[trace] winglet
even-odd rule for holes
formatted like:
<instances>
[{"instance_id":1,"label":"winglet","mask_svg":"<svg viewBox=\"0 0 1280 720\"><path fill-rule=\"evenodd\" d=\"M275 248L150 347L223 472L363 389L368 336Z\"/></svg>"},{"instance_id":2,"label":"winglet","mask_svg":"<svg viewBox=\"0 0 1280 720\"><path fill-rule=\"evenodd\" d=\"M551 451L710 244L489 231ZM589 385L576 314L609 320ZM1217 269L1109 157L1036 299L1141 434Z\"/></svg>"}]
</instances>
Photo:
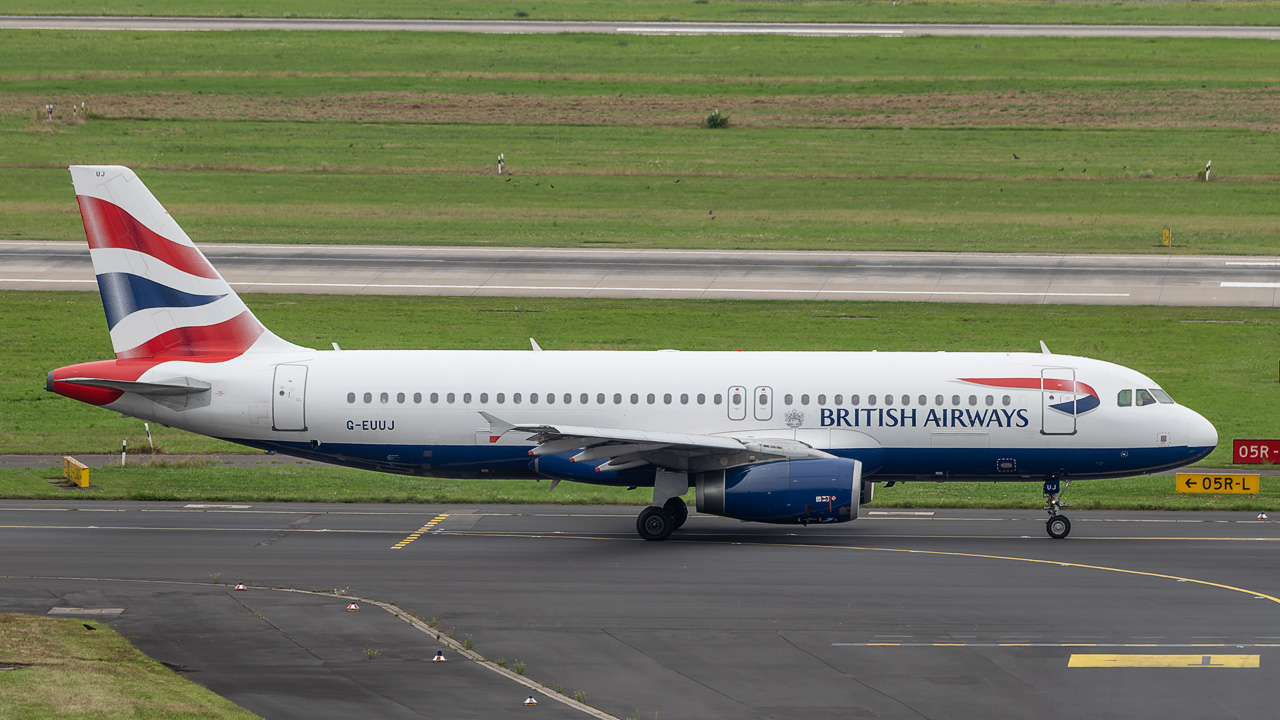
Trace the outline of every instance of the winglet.
<instances>
[{"instance_id":1,"label":"winglet","mask_svg":"<svg viewBox=\"0 0 1280 720\"><path fill-rule=\"evenodd\" d=\"M504 433L514 429L514 425L498 418L484 411L479 412L490 424L490 434L489 439L490 443L496 443Z\"/></svg>"},{"instance_id":2,"label":"winglet","mask_svg":"<svg viewBox=\"0 0 1280 720\"><path fill-rule=\"evenodd\" d=\"M1043 354L1052 354L1043 340L1039 341L1041 350Z\"/></svg>"}]
</instances>

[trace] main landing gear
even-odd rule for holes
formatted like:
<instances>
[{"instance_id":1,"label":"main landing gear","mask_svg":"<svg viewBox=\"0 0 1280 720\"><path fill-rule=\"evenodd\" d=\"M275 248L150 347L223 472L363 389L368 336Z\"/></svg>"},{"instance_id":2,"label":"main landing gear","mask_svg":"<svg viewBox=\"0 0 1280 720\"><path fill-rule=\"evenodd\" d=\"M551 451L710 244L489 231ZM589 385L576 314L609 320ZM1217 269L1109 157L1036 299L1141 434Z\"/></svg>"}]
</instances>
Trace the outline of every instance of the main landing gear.
<instances>
[{"instance_id":1,"label":"main landing gear","mask_svg":"<svg viewBox=\"0 0 1280 720\"><path fill-rule=\"evenodd\" d=\"M647 506L639 515L637 521L637 531L643 539L657 541L664 540L683 525L688 517L688 507L680 497L668 499L662 508Z\"/></svg>"},{"instance_id":2,"label":"main landing gear","mask_svg":"<svg viewBox=\"0 0 1280 720\"><path fill-rule=\"evenodd\" d=\"M1061 480L1057 477L1045 480L1043 492L1048 497L1045 509L1050 516L1046 524L1046 531L1051 538L1060 539L1067 537L1071 529L1070 520L1064 515L1060 514L1060 509L1063 504L1060 500L1060 494L1068 488L1071 480Z\"/></svg>"},{"instance_id":3,"label":"main landing gear","mask_svg":"<svg viewBox=\"0 0 1280 720\"><path fill-rule=\"evenodd\" d=\"M640 513L637 519L637 531L644 540L663 541L686 522L689 514L687 506L681 497L689 489L688 474L658 469L655 474L654 502Z\"/></svg>"}]
</instances>

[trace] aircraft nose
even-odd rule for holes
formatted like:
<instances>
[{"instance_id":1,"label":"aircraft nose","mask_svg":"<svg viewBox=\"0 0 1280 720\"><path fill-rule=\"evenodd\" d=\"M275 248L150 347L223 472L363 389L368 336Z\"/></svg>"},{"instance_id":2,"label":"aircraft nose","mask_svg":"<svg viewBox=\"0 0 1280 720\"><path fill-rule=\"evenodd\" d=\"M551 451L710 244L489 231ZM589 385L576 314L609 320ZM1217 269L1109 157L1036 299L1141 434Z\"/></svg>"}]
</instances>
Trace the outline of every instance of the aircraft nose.
<instances>
[{"instance_id":1,"label":"aircraft nose","mask_svg":"<svg viewBox=\"0 0 1280 720\"><path fill-rule=\"evenodd\" d=\"M1218 432L1212 423L1196 412L1190 410L1190 417L1188 418L1186 435L1188 446L1213 449L1218 444Z\"/></svg>"}]
</instances>

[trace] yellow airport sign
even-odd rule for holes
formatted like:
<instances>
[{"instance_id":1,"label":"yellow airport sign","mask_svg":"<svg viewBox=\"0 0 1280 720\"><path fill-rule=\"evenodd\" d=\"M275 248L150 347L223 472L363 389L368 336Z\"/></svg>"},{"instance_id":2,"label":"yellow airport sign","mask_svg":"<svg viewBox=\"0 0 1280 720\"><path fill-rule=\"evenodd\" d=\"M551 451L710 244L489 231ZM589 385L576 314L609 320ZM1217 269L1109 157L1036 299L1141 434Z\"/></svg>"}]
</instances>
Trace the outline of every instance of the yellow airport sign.
<instances>
[{"instance_id":1,"label":"yellow airport sign","mask_svg":"<svg viewBox=\"0 0 1280 720\"><path fill-rule=\"evenodd\" d=\"M1225 493L1254 494L1259 492L1260 482L1259 474L1182 473L1181 473L1176 473L1176 491L1182 493Z\"/></svg>"},{"instance_id":2,"label":"yellow airport sign","mask_svg":"<svg viewBox=\"0 0 1280 720\"><path fill-rule=\"evenodd\" d=\"M1067 667L1075 668L1260 668L1260 655L1187 655L1153 654L1144 655L1130 654L1072 654Z\"/></svg>"}]
</instances>

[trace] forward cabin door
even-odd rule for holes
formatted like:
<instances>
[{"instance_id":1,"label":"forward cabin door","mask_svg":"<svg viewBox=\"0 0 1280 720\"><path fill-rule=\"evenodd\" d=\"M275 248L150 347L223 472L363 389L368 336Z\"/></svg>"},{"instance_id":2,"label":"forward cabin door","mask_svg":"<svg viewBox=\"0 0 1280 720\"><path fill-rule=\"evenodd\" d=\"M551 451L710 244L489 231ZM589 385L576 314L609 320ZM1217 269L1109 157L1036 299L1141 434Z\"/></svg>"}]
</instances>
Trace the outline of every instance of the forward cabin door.
<instances>
[{"instance_id":1,"label":"forward cabin door","mask_svg":"<svg viewBox=\"0 0 1280 720\"><path fill-rule=\"evenodd\" d=\"M1042 373L1042 391L1041 395L1042 417L1042 435L1068 435L1076 433L1075 371L1071 368L1043 368Z\"/></svg>"},{"instance_id":2,"label":"forward cabin door","mask_svg":"<svg viewBox=\"0 0 1280 720\"><path fill-rule=\"evenodd\" d=\"M308 368L304 365L281 364L275 367L274 388L272 399L273 419L273 430L282 431L305 431L305 393Z\"/></svg>"}]
</instances>

